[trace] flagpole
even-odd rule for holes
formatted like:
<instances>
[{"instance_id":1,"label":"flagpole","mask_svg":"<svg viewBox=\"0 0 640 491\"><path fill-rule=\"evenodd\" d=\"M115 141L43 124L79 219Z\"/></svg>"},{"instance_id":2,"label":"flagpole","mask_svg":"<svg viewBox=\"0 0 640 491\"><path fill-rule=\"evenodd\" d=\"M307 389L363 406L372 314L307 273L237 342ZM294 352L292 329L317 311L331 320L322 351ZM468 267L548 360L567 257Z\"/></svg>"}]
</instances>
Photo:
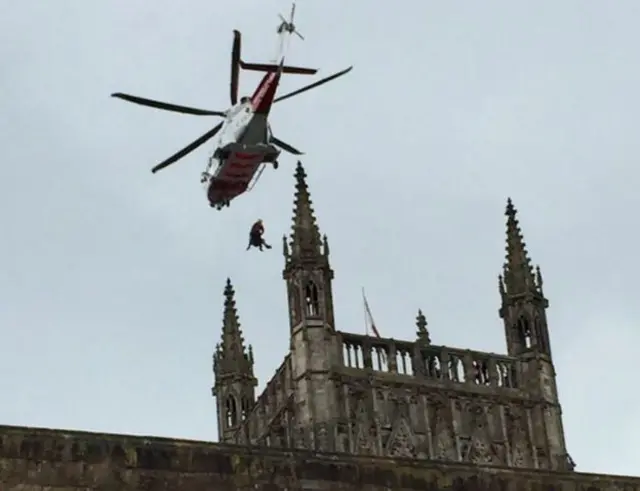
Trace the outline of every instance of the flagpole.
<instances>
[{"instance_id":1,"label":"flagpole","mask_svg":"<svg viewBox=\"0 0 640 491\"><path fill-rule=\"evenodd\" d=\"M365 325L367 336L369 335L369 324L373 333L376 338L380 338L380 335L377 329L365 294L364 287L362 289L365 314ZM382 350L377 350L378 354L380 357L380 361L387 365L388 361L387 359L387 355L384 348L380 349Z\"/></svg>"},{"instance_id":2,"label":"flagpole","mask_svg":"<svg viewBox=\"0 0 640 491\"><path fill-rule=\"evenodd\" d=\"M369 332L368 323L369 325L366 305L366 300L365 291L364 287L362 287L363 305L364 322L365 328L365 332L366 336L369 336Z\"/></svg>"}]
</instances>

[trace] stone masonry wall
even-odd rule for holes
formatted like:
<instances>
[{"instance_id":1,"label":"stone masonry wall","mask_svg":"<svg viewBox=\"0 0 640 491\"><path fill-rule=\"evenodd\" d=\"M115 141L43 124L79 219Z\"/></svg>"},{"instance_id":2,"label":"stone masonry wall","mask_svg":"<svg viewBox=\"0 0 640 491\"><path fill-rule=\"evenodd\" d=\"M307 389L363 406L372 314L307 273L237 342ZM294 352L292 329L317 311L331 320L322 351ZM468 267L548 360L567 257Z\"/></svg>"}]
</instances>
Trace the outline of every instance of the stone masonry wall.
<instances>
[{"instance_id":1,"label":"stone masonry wall","mask_svg":"<svg viewBox=\"0 0 640 491\"><path fill-rule=\"evenodd\" d=\"M460 464L440 464L426 461L359 457L342 454L316 453L144 437L0 426L0 491L74 491L78 490L133 491L167 491L296 490L308 489L346 491L367 490L490 491L640 491L640 478L571 473L567 474L537 471L516 471L495 467L482 468Z\"/></svg>"}]
</instances>

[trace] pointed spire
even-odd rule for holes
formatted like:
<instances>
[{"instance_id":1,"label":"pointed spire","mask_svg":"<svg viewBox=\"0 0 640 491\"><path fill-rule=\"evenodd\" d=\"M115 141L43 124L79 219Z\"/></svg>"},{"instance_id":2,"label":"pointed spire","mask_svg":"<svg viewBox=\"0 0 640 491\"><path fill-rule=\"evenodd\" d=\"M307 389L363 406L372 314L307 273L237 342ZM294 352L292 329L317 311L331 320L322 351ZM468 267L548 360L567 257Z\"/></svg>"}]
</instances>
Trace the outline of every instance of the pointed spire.
<instances>
[{"instance_id":1,"label":"pointed spire","mask_svg":"<svg viewBox=\"0 0 640 491\"><path fill-rule=\"evenodd\" d=\"M429 333L427 329L428 324L422 310L419 310L416 320L417 331L416 335L417 335L418 342L428 345L431 344L431 341Z\"/></svg>"},{"instance_id":2,"label":"pointed spire","mask_svg":"<svg viewBox=\"0 0 640 491\"><path fill-rule=\"evenodd\" d=\"M321 246L323 244L314 214L310 195L306 181L306 173L300 161L299 160L295 171L296 185L296 190L294 202L294 212L291 239L290 256L296 258L315 258L322 255Z\"/></svg>"},{"instance_id":3,"label":"pointed spire","mask_svg":"<svg viewBox=\"0 0 640 491\"><path fill-rule=\"evenodd\" d=\"M502 296L522 294L530 292L539 293L535 279L532 265L527 252L517 217L517 211L512 202L511 198L508 198L505 215L507 216L506 233L506 258L503 275L500 282L500 292Z\"/></svg>"},{"instance_id":4,"label":"pointed spire","mask_svg":"<svg viewBox=\"0 0 640 491\"><path fill-rule=\"evenodd\" d=\"M244 341L237 312L235 300L235 292L229 277L227 280L224 291L224 309L221 342L217 345L214 357L214 368L217 373L240 373L253 375L253 359L251 345L248 354L245 348Z\"/></svg>"}]
</instances>

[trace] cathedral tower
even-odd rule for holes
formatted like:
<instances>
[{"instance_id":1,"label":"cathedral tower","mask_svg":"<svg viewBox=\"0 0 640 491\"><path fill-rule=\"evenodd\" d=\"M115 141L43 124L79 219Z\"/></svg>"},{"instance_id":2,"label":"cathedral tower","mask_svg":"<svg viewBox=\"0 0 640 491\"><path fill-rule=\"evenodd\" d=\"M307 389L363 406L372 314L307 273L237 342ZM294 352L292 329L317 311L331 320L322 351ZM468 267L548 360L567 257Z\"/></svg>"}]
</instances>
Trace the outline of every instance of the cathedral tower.
<instances>
[{"instance_id":1,"label":"cathedral tower","mask_svg":"<svg viewBox=\"0 0 640 491\"><path fill-rule=\"evenodd\" d=\"M299 161L295 172L296 190L294 201L294 213L290 244L283 236L283 252L285 259L285 267L282 275L287 284L290 312L290 325L292 333L301 327L300 324L304 322L323 326L331 330L335 328L331 282L334 275L329 263L329 246L326 234L322 239L316 221L306 180L306 172Z\"/></svg>"},{"instance_id":2,"label":"cathedral tower","mask_svg":"<svg viewBox=\"0 0 640 491\"><path fill-rule=\"evenodd\" d=\"M532 410L533 434L538 452L537 459L545 462L550 469L567 470L573 466L566 450L560 405L557 391L555 370L553 365L549 331L546 314L548 302L543 293L543 283L540 268L533 269L520 228L515 207L508 198L505 214L507 218L506 231L506 260L499 281L499 288L501 299L499 314L504 324L508 355L519 358L524 388L536 404Z\"/></svg>"},{"instance_id":3,"label":"cathedral tower","mask_svg":"<svg viewBox=\"0 0 640 491\"><path fill-rule=\"evenodd\" d=\"M499 284L502 303L499 313L504 322L508 354L512 356L522 355L526 353L536 353L551 361L551 351L546 317L547 299L543 296L542 285L542 278L539 266L534 273L524 242L517 217L517 211L509 198L506 209L507 222L506 239L506 258Z\"/></svg>"},{"instance_id":4,"label":"cathedral tower","mask_svg":"<svg viewBox=\"0 0 640 491\"><path fill-rule=\"evenodd\" d=\"M297 445L309 448L322 448L327 446L336 398L335 389L329 378L330 369L341 354L336 340L332 290L333 272L329 263L329 246L326 236L322 238L317 225L306 180L306 172L299 161L295 172L296 186L292 232L289 243L283 237L283 252L285 259L283 278L286 282L289 306L291 367L296 407Z\"/></svg>"},{"instance_id":5,"label":"cathedral tower","mask_svg":"<svg viewBox=\"0 0 640 491\"><path fill-rule=\"evenodd\" d=\"M215 378L215 384L211 392L216 399L218 422L218 428L219 442L234 442L236 434L255 402L255 387L257 383L253 370L254 361L251 345L246 351L235 303L235 293L231 282L228 278L224 291L224 311L221 342L217 345L213 358L213 367Z\"/></svg>"}]
</instances>

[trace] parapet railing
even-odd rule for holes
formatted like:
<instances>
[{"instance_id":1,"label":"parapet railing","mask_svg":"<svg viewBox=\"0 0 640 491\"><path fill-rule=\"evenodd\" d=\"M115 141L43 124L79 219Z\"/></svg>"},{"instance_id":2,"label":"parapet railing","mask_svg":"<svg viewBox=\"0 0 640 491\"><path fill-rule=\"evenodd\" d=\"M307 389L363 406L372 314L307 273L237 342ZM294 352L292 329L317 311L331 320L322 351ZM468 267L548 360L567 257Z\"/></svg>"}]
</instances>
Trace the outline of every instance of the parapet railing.
<instances>
[{"instance_id":1,"label":"parapet railing","mask_svg":"<svg viewBox=\"0 0 640 491\"><path fill-rule=\"evenodd\" d=\"M516 360L507 356L453 348L379 338L340 332L343 351L342 363L344 367L397 374L436 381L444 381L510 389L516 389L520 386Z\"/></svg>"}]
</instances>

